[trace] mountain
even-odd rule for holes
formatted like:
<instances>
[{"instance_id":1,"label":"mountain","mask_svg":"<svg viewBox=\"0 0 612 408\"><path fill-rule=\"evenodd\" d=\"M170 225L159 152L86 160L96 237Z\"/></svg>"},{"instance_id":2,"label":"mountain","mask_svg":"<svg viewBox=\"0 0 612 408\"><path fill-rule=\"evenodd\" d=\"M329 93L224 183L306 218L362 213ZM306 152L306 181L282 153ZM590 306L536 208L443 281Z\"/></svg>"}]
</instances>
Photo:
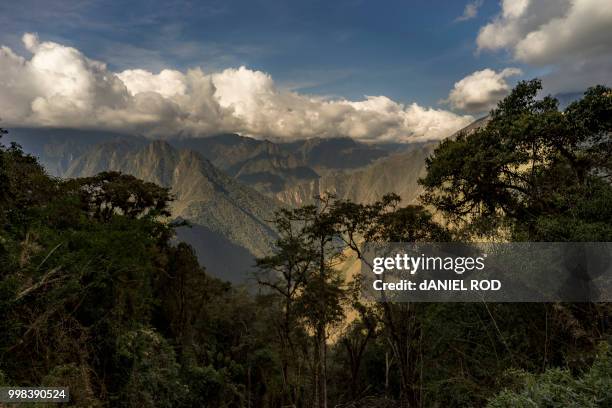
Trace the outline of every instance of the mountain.
<instances>
[{"instance_id":1,"label":"mountain","mask_svg":"<svg viewBox=\"0 0 612 408\"><path fill-rule=\"evenodd\" d=\"M380 145L360 143L349 138L314 138L286 143L255 139L235 134L220 134L214 136L198 138L170 138L167 143L178 149L188 149L198 153L228 175L262 193L271 197L283 197L286 193L305 185L318 185L320 177L365 167L380 159L402 150L421 148L420 144L409 145L389 144ZM104 160L110 160L112 154L120 154L132 148L144 147L149 141L143 137L111 132L88 130L62 129L16 128L11 130L6 140L18 142L28 152L36 156L51 175L63 177L73 162L94 149L94 154L102 155L96 161L99 169L105 169ZM103 152L99 146L106 143L115 143L115 150ZM327 177L328 183L334 178ZM106 145L105 149L109 149L111 145Z\"/></svg>"},{"instance_id":2,"label":"mountain","mask_svg":"<svg viewBox=\"0 0 612 408\"><path fill-rule=\"evenodd\" d=\"M296 155L300 162L311 167L320 173L324 173L329 170L350 169L362 167L369 164L377 159L389 155L388 151L376 145L370 145L358 142L350 138L344 137L339 138L313 138L284 144L285 149Z\"/></svg>"},{"instance_id":3,"label":"mountain","mask_svg":"<svg viewBox=\"0 0 612 408\"><path fill-rule=\"evenodd\" d=\"M379 145L370 146L357 143L349 139L310 139L305 141L293 142L291 150L324 174L317 179L300 183L274 194L278 200L290 206L296 206L313 203L313 197L328 193L332 193L343 199L347 199L361 203L371 203L387 193L395 193L401 196L403 204L414 203L422 191L417 179L425 175L427 157L431 155L438 143L434 141L391 146ZM489 115L476 120L453 134L451 138L456 137L460 132L469 133L486 125L490 119Z\"/></svg>"},{"instance_id":4,"label":"mountain","mask_svg":"<svg viewBox=\"0 0 612 408\"><path fill-rule=\"evenodd\" d=\"M9 133L1 139L5 144L15 142L22 146L24 151L37 157L45 169L53 176L62 177L74 160L98 144L111 141L127 141L135 145L144 145L148 141L143 137L114 132L80 129L58 128L34 128L22 127L20 128L10 128Z\"/></svg>"},{"instance_id":5,"label":"mountain","mask_svg":"<svg viewBox=\"0 0 612 408\"><path fill-rule=\"evenodd\" d=\"M333 138L327 139L315 138L287 143L275 143L268 140L259 140L234 134L222 134L204 138L192 138L174 139L170 141L173 146L190 149L198 152L226 173L265 194L272 196L296 185L304 183L315 182L322 175L334 170L359 168L369 164L379 158L386 156L400 147L388 145L386 149L378 146L361 143L348 138Z\"/></svg>"},{"instance_id":6,"label":"mountain","mask_svg":"<svg viewBox=\"0 0 612 408\"><path fill-rule=\"evenodd\" d=\"M332 191L339 196L361 202L369 202L387 192L395 192L401 195L405 202L412 202L421 191L415 179L424 172L425 158L431 153L434 142L426 142L407 144L365 144L349 138L314 138L289 142L275 142L255 139L235 134L220 134L215 136L196 138L170 138L167 143L179 150L187 149L198 153L227 175L269 197L289 205L299 205L312 202L313 196ZM145 146L149 141L142 137L102 131L62 129L22 129L10 129L9 138L21 143L25 150L36 155L52 175L61 176L88 173L108 168L111 163L116 163L123 153ZM490 117L482 117L449 137L454 137L460 132L470 132L487 124ZM88 159L78 164L79 168L68 173L68 168L86 154Z\"/></svg>"},{"instance_id":7,"label":"mountain","mask_svg":"<svg viewBox=\"0 0 612 408\"><path fill-rule=\"evenodd\" d=\"M436 142L405 144L366 144L347 138L315 138L285 143L260 140L234 134L224 134L203 138L176 138L166 141L154 141L138 136L91 130L14 128L1 140L19 142L25 151L35 155L51 174L60 177L82 177L109 170L117 170L170 188L175 196L172 208L174 216L191 222L192 228L181 228L177 231L178 239L186 241L194 247L202 263L216 276L236 282L243 282L257 257L268 253L275 238L275 232L269 223L275 210L281 206L298 206L314 202L314 196L332 192L340 198L362 203L370 203L391 192L399 194L405 204L413 203L422 191L416 180L425 173L425 161L436 146ZM468 132L485 125L489 120L485 116L461 130Z\"/></svg>"},{"instance_id":8,"label":"mountain","mask_svg":"<svg viewBox=\"0 0 612 408\"><path fill-rule=\"evenodd\" d=\"M457 137L461 133L469 134L487 125L491 119L490 115L487 115L476 120L465 127L452 134L449 138L453 139Z\"/></svg>"},{"instance_id":9,"label":"mountain","mask_svg":"<svg viewBox=\"0 0 612 408\"><path fill-rule=\"evenodd\" d=\"M286 199L307 186L308 190L301 195L310 197L319 191L312 186L326 185L326 189L339 185L335 190L352 189L360 183L369 183L355 178L351 184L328 173L361 168L397 150L400 146L382 148L357 142L347 138L323 139L316 138L288 143L277 143L231 134L222 134L206 138L186 138L152 142L142 137L112 132L74 129L59 129L17 128L10 131L4 142L16 141L25 151L36 156L51 175L62 177L82 177L109 170L117 170L171 188L176 198L173 207L173 216L184 218L194 225L189 229L179 229L178 238L188 242L194 246L202 263L218 276L235 281L243 280L246 272L252 266L254 257L267 253L275 233L267 222L281 203L298 204L305 198L293 200Z\"/></svg>"},{"instance_id":10,"label":"mountain","mask_svg":"<svg viewBox=\"0 0 612 408\"><path fill-rule=\"evenodd\" d=\"M202 263L210 269L211 273L231 281L244 281L246 272L254 264L254 257L268 253L276 234L267 220L271 220L278 203L230 177L218 169L196 152L185 149L178 149L163 141L153 141L143 146L125 141L114 141L100 144L74 160L65 173L65 177L84 177L108 170L119 171L170 188L175 197L172 207L173 216L187 220L194 225L191 229L179 229L178 237L193 245Z\"/></svg>"},{"instance_id":11,"label":"mountain","mask_svg":"<svg viewBox=\"0 0 612 408\"><path fill-rule=\"evenodd\" d=\"M331 171L316 180L299 184L276 194L275 197L280 201L291 206L297 206L312 203L313 197L327 193L332 193L343 199L347 199L361 203L371 203L387 193L395 193L401 196L404 204L413 203L422 191L416 180L425 174L425 160L433 151L435 144L427 144L402 152L395 153L377 160L361 168L351 170Z\"/></svg>"},{"instance_id":12,"label":"mountain","mask_svg":"<svg viewBox=\"0 0 612 408\"><path fill-rule=\"evenodd\" d=\"M233 134L224 134L205 138L188 138L171 140L172 145L181 148L185 148L196 151L209 160L216 166L231 176L249 185L262 193L271 195L284 189L288 186L302 181L315 179L319 176L313 169L299 162L295 156L283 149L281 145L265 140L258 140Z\"/></svg>"}]
</instances>

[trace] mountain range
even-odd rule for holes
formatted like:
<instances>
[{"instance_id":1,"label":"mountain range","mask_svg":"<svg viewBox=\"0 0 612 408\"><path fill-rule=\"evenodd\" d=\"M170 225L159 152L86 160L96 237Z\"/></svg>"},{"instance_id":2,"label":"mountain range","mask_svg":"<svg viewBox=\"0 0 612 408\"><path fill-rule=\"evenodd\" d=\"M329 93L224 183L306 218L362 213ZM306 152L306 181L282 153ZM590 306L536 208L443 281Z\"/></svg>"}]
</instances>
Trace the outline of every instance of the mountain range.
<instances>
[{"instance_id":1,"label":"mountain range","mask_svg":"<svg viewBox=\"0 0 612 408\"><path fill-rule=\"evenodd\" d=\"M363 203L371 202L390 192L399 193L405 205L414 202L421 191L416 180L425 173L425 161L437 143L391 144L364 144L349 138L317 138L283 143L255 139L235 134L223 134L202 138L170 138L166 141L119 133L77 129L13 128L3 139L3 143L15 141L27 152L37 157L51 175L64 178L84 177L108 170L120 171L170 188L174 196L172 207L173 216L187 221L191 226L178 228L177 238L193 245L201 263L214 275L233 282L246 283L254 264L254 258L269 253L276 236L271 222L275 210L285 206L289 207L313 203L316 196L330 192L341 198ZM467 127L467 131L486 123L480 120Z\"/></svg>"}]
</instances>

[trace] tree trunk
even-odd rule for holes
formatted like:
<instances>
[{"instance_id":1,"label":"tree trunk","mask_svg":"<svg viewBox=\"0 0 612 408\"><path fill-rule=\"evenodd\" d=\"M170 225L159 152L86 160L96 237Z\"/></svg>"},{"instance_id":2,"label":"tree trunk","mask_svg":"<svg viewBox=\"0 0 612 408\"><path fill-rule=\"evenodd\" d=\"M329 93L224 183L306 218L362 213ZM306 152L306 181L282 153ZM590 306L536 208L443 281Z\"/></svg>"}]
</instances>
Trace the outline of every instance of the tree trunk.
<instances>
[{"instance_id":1,"label":"tree trunk","mask_svg":"<svg viewBox=\"0 0 612 408\"><path fill-rule=\"evenodd\" d=\"M325 329L324 323L319 323L316 330L315 339L315 376L316 402L318 408L327 408L326 365L326 352Z\"/></svg>"},{"instance_id":2,"label":"tree trunk","mask_svg":"<svg viewBox=\"0 0 612 408\"><path fill-rule=\"evenodd\" d=\"M390 393L389 386L389 382L390 378L389 377L391 362L388 351L386 351L385 354L385 397L389 397Z\"/></svg>"},{"instance_id":3,"label":"tree trunk","mask_svg":"<svg viewBox=\"0 0 612 408\"><path fill-rule=\"evenodd\" d=\"M415 320L416 314L411 305L407 304L396 305L394 311L389 303L383 304L388 332L388 340L398 367L400 384L400 406L403 408L416 407L419 405L420 397L419 391L420 387L416 387L419 381L417 365L419 356L413 348L410 343L412 339L420 338L420 328L418 324Z\"/></svg>"},{"instance_id":4,"label":"tree trunk","mask_svg":"<svg viewBox=\"0 0 612 408\"><path fill-rule=\"evenodd\" d=\"M318 352L318 369L319 373L318 380L319 381L318 388L319 392L318 405L319 408L327 408L327 401L326 350L326 341L325 334L326 318L325 314L327 298L322 299L323 304L321 309L322 315L317 325L316 336ZM320 243L320 258L319 273L322 285L324 285L326 280L325 247L325 238L321 238Z\"/></svg>"}]
</instances>

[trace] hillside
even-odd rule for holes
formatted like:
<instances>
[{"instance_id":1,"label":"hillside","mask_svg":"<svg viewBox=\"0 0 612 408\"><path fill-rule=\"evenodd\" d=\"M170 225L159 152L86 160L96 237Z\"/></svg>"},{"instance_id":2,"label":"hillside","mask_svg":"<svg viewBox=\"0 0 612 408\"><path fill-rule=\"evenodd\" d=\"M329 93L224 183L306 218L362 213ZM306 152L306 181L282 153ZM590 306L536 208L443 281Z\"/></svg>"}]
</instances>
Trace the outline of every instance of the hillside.
<instances>
[{"instance_id":1,"label":"hillside","mask_svg":"<svg viewBox=\"0 0 612 408\"><path fill-rule=\"evenodd\" d=\"M10 129L10 133L3 138L4 143L15 142L22 146L24 151L37 157L40 163L50 175L59 177L63 176L75 159L101 143L116 141L123 141L135 146L142 146L149 142L143 137L113 132L82 129L56 128L38 128L18 127Z\"/></svg>"},{"instance_id":2,"label":"hillside","mask_svg":"<svg viewBox=\"0 0 612 408\"><path fill-rule=\"evenodd\" d=\"M271 195L284 189L288 186L307 180L317 179L318 175L314 170L304 163L300 163L296 157L278 144L265 140L258 140L233 134L223 134L204 138L192 138L176 139L169 141L173 146L190 149L199 153L224 172L263 193Z\"/></svg>"},{"instance_id":3,"label":"hillside","mask_svg":"<svg viewBox=\"0 0 612 408\"><path fill-rule=\"evenodd\" d=\"M243 185L217 169L208 161L193 151L175 148L163 141L154 141L142 147L119 141L100 144L72 162L63 176L71 178L88 176L107 170L119 171L170 188L175 197L172 207L173 216L187 220L194 225L191 229L179 229L179 237L193 245L202 263L211 269L211 273L229 280L244 281L244 275L253 263L253 256L261 256L269 250L275 233L265 220L270 220L277 205L273 200Z\"/></svg>"},{"instance_id":4,"label":"hillside","mask_svg":"<svg viewBox=\"0 0 612 408\"><path fill-rule=\"evenodd\" d=\"M350 139L332 139L327 141L319 139L311 139L292 143L290 150L319 170L321 177L297 184L275 194L275 198L290 206L298 206L313 202L313 197L328 193L332 193L343 199L347 199L360 203L370 203L387 193L395 193L401 196L404 204L413 203L422 191L417 180L425 174L425 160L437 146L437 142L416 143L398 146L394 145L386 149L384 145L378 146L369 146L355 142ZM470 133L486 125L490 119L488 115L473 122L450 136L451 139L462 132Z\"/></svg>"},{"instance_id":5,"label":"hillside","mask_svg":"<svg viewBox=\"0 0 612 408\"><path fill-rule=\"evenodd\" d=\"M355 169L363 167L399 148L395 146L386 149L378 146L360 143L349 138L332 138L328 139L314 138L285 143L260 140L234 134L222 134L204 138L190 138L174 139L169 142L174 146L196 151L226 173L265 194L273 196L297 185L314 182L321 176L337 170Z\"/></svg>"},{"instance_id":6,"label":"hillside","mask_svg":"<svg viewBox=\"0 0 612 408\"><path fill-rule=\"evenodd\" d=\"M312 203L315 196L328 193L360 203L369 203L387 193L398 193L405 204L413 203L422 190L416 181L425 172L425 160L433 150L435 143L418 143L407 145L369 145L346 138L321 139L317 138L284 143L259 140L234 134L224 134L203 138L183 138L152 142L142 137L109 132L85 130L20 128L10 132L10 140L20 143L26 151L37 156L51 175L71 178L91 175L108 170L116 170L171 188L175 198L172 208L174 217L186 219L194 226L178 229L178 238L194 246L201 262L217 276L234 281L244 281L254 262L254 258L268 252L276 234L267 223L279 205L296 206ZM465 128L469 132L487 122L484 117ZM221 254L233 254L229 259Z\"/></svg>"},{"instance_id":7,"label":"hillside","mask_svg":"<svg viewBox=\"0 0 612 408\"><path fill-rule=\"evenodd\" d=\"M374 162L362 168L348 171L331 171L316 180L299 184L276 194L276 198L287 205L296 206L311 203L314 197L326 193L332 193L341 198L361 203L370 203L387 193L395 193L401 196L405 204L413 202L422 191L416 180L423 175L425 170L425 160L433 150L434 145L426 145L405 152L395 153Z\"/></svg>"}]
</instances>

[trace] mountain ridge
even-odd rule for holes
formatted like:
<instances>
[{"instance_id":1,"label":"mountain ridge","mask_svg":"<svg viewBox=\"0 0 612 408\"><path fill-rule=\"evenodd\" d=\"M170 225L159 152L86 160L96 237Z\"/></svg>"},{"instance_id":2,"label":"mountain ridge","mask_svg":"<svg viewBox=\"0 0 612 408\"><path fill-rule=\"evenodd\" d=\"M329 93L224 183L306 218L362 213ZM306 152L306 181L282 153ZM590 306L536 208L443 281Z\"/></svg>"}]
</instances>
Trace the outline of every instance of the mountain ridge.
<instances>
[{"instance_id":1,"label":"mountain ridge","mask_svg":"<svg viewBox=\"0 0 612 408\"><path fill-rule=\"evenodd\" d=\"M210 267L213 274L237 282L243 282L254 263L254 258L268 254L276 235L271 224L274 211L282 206L296 206L315 203L314 196L331 193L340 198L362 203L371 203L387 193L400 194L403 204L415 203L422 190L416 181L425 173L425 161L439 142L418 143L403 145L370 145L347 138L316 138L280 143L233 134L221 134L205 138L182 138L163 140L152 140L136 135L86 130L21 128L11 131L5 140L19 142L26 152L36 155L51 175L68 178L90 176L103 171L116 170L170 188L175 197L172 207L173 217L184 219L193 225L190 229L181 228L177 232L178 237L194 246L201 262ZM455 133L470 132L486 124L489 118L484 117Z\"/></svg>"},{"instance_id":2,"label":"mountain ridge","mask_svg":"<svg viewBox=\"0 0 612 408\"><path fill-rule=\"evenodd\" d=\"M244 280L254 258L269 253L276 233L268 221L272 219L274 210L279 207L278 203L221 172L207 160L197 153L187 149L176 149L167 142L156 140L142 147L129 147L123 150L124 144L113 142L98 145L74 161L64 176L69 178L90 176L101 171L119 171L170 188L175 198L171 205L173 217L184 219L193 224L195 230L203 231L208 235L203 241L187 231L179 231L179 238L186 238L194 247L204 265L223 265L223 257L227 256L204 246L204 243L223 242L230 247L240 247L247 251L250 258L240 262L242 269L238 272L225 267L223 271L212 271L213 274L235 281ZM246 258L248 254L243 251L240 255Z\"/></svg>"}]
</instances>

